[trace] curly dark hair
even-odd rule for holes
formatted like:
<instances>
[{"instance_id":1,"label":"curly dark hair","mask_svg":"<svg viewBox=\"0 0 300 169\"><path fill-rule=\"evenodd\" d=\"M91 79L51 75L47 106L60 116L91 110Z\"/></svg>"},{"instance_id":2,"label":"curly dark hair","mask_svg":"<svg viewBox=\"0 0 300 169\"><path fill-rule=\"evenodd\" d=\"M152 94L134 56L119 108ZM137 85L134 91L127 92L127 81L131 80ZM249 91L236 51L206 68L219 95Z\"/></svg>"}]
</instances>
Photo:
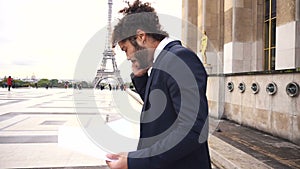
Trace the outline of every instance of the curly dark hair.
<instances>
[{"instance_id":1,"label":"curly dark hair","mask_svg":"<svg viewBox=\"0 0 300 169\"><path fill-rule=\"evenodd\" d=\"M169 36L167 32L162 30L159 21L159 19L155 10L151 5L149 2L143 3L139 0L136 0L131 6L128 1L128 6L118 12L121 13L125 16L121 19L120 19L118 23L114 28L112 36L112 45L115 46L117 42L122 41L130 40L131 43L134 43L137 29L140 29L146 32L147 35L152 37L154 39L160 41Z\"/></svg>"}]
</instances>

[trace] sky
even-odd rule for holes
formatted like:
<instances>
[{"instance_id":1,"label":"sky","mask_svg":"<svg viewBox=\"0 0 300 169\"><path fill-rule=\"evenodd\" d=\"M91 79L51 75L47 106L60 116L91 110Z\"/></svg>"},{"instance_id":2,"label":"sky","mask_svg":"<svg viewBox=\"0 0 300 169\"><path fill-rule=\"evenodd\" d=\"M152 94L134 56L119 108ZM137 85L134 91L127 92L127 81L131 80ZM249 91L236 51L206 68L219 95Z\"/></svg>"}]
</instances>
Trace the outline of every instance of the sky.
<instances>
[{"instance_id":1,"label":"sky","mask_svg":"<svg viewBox=\"0 0 300 169\"><path fill-rule=\"evenodd\" d=\"M107 0L0 0L0 78L7 76L11 76L15 78L31 78L32 75L39 79L43 78L52 79L74 79L74 73L77 68L79 61L84 49L91 44L92 39L103 37L103 35L95 36L100 32L106 32L108 7ZM156 10L159 15L161 15L160 20L165 30L176 38L180 38L181 27L180 22L171 22L169 17L174 18L181 18L181 0L148 0ZM96 66L91 68L94 73L88 72L89 77L94 77L97 69L101 64L102 56L101 50L104 50L105 42L103 41L95 41L94 48L89 49L96 50L99 57L91 62L96 62ZM126 62L125 55L116 47L116 59L118 66L120 64L122 77L127 81L127 74L130 67L121 65ZM113 13L112 20L114 21L122 16L116 14L118 10L126 6L123 0L113 0L113 5L112 9Z\"/></svg>"}]
</instances>

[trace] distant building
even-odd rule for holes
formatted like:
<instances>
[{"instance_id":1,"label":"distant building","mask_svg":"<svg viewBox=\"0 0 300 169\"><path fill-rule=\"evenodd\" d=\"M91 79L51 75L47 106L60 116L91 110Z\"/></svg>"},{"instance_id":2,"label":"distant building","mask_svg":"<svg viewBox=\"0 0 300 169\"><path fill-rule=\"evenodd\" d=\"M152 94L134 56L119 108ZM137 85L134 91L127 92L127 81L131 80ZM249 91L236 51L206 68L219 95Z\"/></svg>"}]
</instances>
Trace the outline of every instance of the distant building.
<instances>
[{"instance_id":1,"label":"distant building","mask_svg":"<svg viewBox=\"0 0 300 169\"><path fill-rule=\"evenodd\" d=\"M300 0L236 0L182 0L183 8L183 20L188 20L191 24L183 24L183 40L187 46L201 55L199 51L200 47L201 31L206 31L208 38L207 61L211 66L206 68L209 74L207 94L209 101L210 115L219 118L224 118L232 120L240 124L252 127L265 132L290 140L300 146L300 99L299 95L300 73L299 69L300 65Z\"/></svg>"},{"instance_id":2,"label":"distant building","mask_svg":"<svg viewBox=\"0 0 300 169\"><path fill-rule=\"evenodd\" d=\"M31 76L31 80L36 81L37 80L35 75L34 74Z\"/></svg>"}]
</instances>

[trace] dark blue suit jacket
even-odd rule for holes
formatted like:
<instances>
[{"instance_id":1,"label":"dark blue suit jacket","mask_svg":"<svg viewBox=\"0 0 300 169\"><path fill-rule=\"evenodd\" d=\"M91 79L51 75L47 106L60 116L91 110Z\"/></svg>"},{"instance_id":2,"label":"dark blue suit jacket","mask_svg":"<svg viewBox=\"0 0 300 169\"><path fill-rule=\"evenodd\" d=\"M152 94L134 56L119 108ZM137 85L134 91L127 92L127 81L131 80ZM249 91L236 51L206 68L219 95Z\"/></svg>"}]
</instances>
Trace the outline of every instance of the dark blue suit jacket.
<instances>
[{"instance_id":1,"label":"dark blue suit jacket","mask_svg":"<svg viewBox=\"0 0 300 169\"><path fill-rule=\"evenodd\" d=\"M129 169L204 169L211 168L210 159L207 141L208 133L208 107L206 95L207 74L201 62L195 53L186 48L181 45L180 41L173 41L168 44L159 55L153 66L150 76L146 75L142 77L133 77L132 80L138 93L144 101L143 110L141 114L140 135L139 143L136 151L128 153L128 165Z\"/></svg>"}]
</instances>

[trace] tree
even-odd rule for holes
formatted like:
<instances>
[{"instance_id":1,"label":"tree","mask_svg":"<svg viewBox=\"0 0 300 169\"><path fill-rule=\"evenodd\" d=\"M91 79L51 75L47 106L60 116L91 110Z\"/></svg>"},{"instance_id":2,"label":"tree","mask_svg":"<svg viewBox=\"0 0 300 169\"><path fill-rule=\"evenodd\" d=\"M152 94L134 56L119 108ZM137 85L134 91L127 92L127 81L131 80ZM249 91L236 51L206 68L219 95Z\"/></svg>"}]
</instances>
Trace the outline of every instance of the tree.
<instances>
[{"instance_id":1,"label":"tree","mask_svg":"<svg viewBox=\"0 0 300 169\"><path fill-rule=\"evenodd\" d=\"M19 79L14 79L13 82L13 87L15 88L22 87L26 87L30 86L30 83L29 82L25 82Z\"/></svg>"},{"instance_id":2,"label":"tree","mask_svg":"<svg viewBox=\"0 0 300 169\"><path fill-rule=\"evenodd\" d=\"M59 82L58 79L51 79L50 82L50 86L54 87L58 87L59 86Z\"/></svg>"},{"instance_id":3,"label":"tree","mask_svg":"<svg viewBox=\"0 0 300 169\"><path fill-rule=\"evenodd\" d=\"M49 87L50 81L47 79L42 79L38 81L38 87L46 87L48 85Z\"/></svg>"},{"instance_id":4,"label":"tree","mask_svg":"<svg viewBox=\"0 0 300 169\"><path fill-rule=\"evenodd\" d=\"M7 77L5 76L1 82L0 81L0 85L4 88L5 87L7 87L6 80L7 82Z\"/></svg>"}]
</instances>

